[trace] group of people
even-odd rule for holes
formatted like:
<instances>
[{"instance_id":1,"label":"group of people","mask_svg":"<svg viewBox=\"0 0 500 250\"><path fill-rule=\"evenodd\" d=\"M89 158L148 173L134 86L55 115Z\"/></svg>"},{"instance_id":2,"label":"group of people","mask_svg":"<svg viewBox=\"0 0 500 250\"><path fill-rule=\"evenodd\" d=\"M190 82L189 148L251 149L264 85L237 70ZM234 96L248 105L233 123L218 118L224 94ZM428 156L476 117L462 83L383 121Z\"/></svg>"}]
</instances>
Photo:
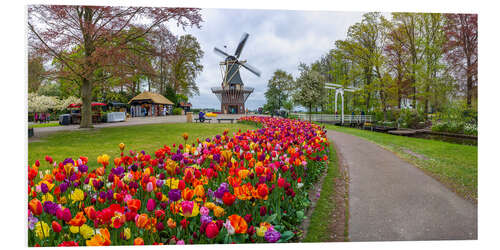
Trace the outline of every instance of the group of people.
<instances>
[{"instance_id":1,"label":"group of people","mask_svg":"<svg viewBox=\"0 0 500 250\"><path fill-rule=\"evenodd\" d=\"M34 119L35 123L46 123L50 121L50 113L42 113L44 112L40 113L36 112L34 114Z\"/></svg>"}]
</instances>

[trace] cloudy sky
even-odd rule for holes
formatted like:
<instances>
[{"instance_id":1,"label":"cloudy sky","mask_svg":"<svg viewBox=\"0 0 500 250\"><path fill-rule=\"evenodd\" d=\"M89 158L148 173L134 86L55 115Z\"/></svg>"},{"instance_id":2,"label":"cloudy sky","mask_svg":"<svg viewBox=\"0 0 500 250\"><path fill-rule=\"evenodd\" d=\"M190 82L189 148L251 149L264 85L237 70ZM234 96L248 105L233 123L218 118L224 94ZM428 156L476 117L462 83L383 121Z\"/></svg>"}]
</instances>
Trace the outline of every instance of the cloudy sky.
<instances>
[{"instance_id":1,"label":"cloudy sky","mask_svg":"<svg viewBox=\"0 0 500 250\"><path fill-rule=\"evenodd\" d=\"M218 62L224 59L213 52L214 45L222 49L227 46L226 52L232 55L244 31L250 34L239 59L246 59L248 63L262 71L260 78L245 69L241 68L240 73L245 86L254 87L256 91L247 99L246 108L253 110L265 104L265 99L264 95L268 81L275 70L282 69L297 77L299 62L310 63L318 59L332 48L336 40L345 38L349 26L362 20L362 12L302 11L280 10L262 10L202 9L203 21L201 29L189 29L184 30L172 27L174 33L178 35L189 33L196 36L205 54L202 60L204 68L197 80L201 95L189 98L194 108L215 108L220 109L220 103L215 95L211 92L210 87L220 86L222 78Z\"/></svg>"}]
</instances>

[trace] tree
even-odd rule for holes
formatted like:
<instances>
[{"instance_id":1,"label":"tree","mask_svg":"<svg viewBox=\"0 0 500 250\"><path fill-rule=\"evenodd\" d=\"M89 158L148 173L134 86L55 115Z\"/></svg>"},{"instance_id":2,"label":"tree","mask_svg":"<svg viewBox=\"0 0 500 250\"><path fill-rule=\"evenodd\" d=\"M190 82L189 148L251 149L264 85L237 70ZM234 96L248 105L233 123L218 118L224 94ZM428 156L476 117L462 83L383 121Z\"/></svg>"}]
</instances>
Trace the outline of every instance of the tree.
<instances>
[{"instance_id":1,"label":"tree","mask_svg":"<svg viewBox=\"0 0 500 250\"><path fill-rule=\"evenodd\" d=\"M327 92L325 86L325 80L323 76L318 72L312 69L304 64L302 62L299 66L300 76L296 79L295 84L295 88L296 90L293 96L294 102L298 104L308 108L310 114L312 112L312 108L323 105L326 101L326 96ZM309 118L311 119L311 115Z\"/></svg>"},{"instance_id":2,"label":"tree","mask_svg":"<svg viewBox=\"0 0 500 250\"><path fill-rule=\"evenodd\" d=\"M195 81L196 78L203 69L203 65L201 65L201 59L205 53L201 49L201 47L197 40L194 36L188 34L180 37L177 41L175 47L174 54L170 56L169 60L170 72L169 71L168 76L173 88L177 94L182 94L189 96L200 93Z\"/></svg>"},{"instance_id":3,"label":"tree","mask_svg":"<svg viewBox=\"0 0 500 250\"><path fill-rule=\"evenodd\" d=\"M423 55L422 66L420 71L418 77L422 83L422 94L420 95L424 101L424 111L428 112L432 105L431 101L437 99L434 98L437 94L438 85L445 84L440 80L444 76L442 72L445 67L442 62L443 52L443 45L445 41L445 38L443 30L444 20L442 14L436 13L423 13L419 15L419 20L422 30Z\"/></svg>"},{"instance_id":4,"label":"tree","mask_svg":"<svg viewBox=\"0 0 500 250\"><path fill-rule=\"evenodd\" d=\"M202 21L199 9L187 8L170 8L91 6L66 6L34 5L28 7L29 46L50 58L55 58L68 69L75 78L76 82L80 84L80 94L82 101L82 117L80 127L84 128L91 127L91 102L93 98L92 91L98 83L123 73L121 61L133 48L131 41L146 37L148 33L165 26L168 21L175 20L180 27L193 26L201 27L198 24ZM80 52L82 56L72 57L73 52ZM64 77L68 71L64 72L59 71L59 76ZM104 70L110 74L100 74L99 70Z\"/></svg>"},{"instance_id":5,"label":"tree","mask_svg":"<svg viewBox=\"0 0 500 250\"><path fill-rule=\"evenodd\" d=\"M278 68L273 74L272 78L268 81L267 90L265 93L266 101L268 105L267 106L270 110L268 111L274 112L274 110L279 109L288 101L290 93L292 89L293 83L293 76L285 71Z\"/></svg>"},{"instance_id":6,"label":"tree","mask_svg":"<svg viewBox=\"0 0 500 250\"><path fill-rule=\"evenodd\" d=\"M45 75L46 71L44 66L43 63L43 58L39 56L34 56L31 51L29 54L28 63L28 92L36 92L41 85L43 80L45 79Z\"/></svg>"},{"instance_id":7,"label":"tree","mask_svg":"<svg viewBox=\"0 0 500 250\"><path fill-rule=\"evenodd\" d=\"M396 89L397 105L398 109L401 109L401 105L403 96L409 96L409 82L405 73L405 67L409 60L408 51L407 53L403 38L402 28L394 25L390 22L386 22L386 29L388 33L388 41L384 48L384 51L386 59L386 66L389 72L391 73L394 80L394 85Z\"/></svg>"},{"instance_id":8,"label":"tree","mask_svg":"<svg viewBox=\"0 0 500 250\"><path fill-rule=\"evenodd\" d=\"M474 94L473 90L477 85L477 66L478 62L477 49L478 27L476 14L446 14L447 23L444 28L447 41L445 44L445 56L446 60L449 64L451 70L455 72L457 80L464 82L465 79L465 88L467 105L470 109L473 97L477 97L477 90Z\"/></svg>"},{"instance_id":9,"label":"tree","mask_svg":"<svg viewBox=\"0 0 500 250\"><path fill-rule=\"evenodd\" d=\"M355 63L355 65L359 67L363 77L363 88L365 95L365 103L367 111L371 108L370 103L371 98L374 91L372 84L375 77L382 78L383 73L381 67L382 61L380 57L382 56L383 46L385 35L382 22L384 20L380 13L374 12L364 14L362 21L351 26L349 28L346 40L340 40L335 43L337 47L347 58Z\"/></svg>"},{"instance_id":10,"label":"tree","mask_svg":"<svg viewBox=\"0 0 500 250\"><path fill-rule=\"evenodd\" d=\"M51 96L58 97L62 97L60 87L58 83L45 83L40 86L36 92L38 95Z\"/></svg>"}]
</instances>

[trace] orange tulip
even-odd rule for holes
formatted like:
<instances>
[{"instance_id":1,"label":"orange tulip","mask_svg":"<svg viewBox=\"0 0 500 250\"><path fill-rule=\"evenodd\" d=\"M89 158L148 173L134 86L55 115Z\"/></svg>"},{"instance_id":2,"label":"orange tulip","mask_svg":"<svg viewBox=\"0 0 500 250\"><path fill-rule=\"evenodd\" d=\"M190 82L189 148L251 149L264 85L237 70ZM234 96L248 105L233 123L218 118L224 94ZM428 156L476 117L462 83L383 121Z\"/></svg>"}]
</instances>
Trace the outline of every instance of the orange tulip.
<instances>
[{"instance_id":1,"label":"orange tulip","mask_svg":"<svg viewBox=\"0 0 500 250\"><path fill-rule=\"evenodd\" d=\"M88 247L89 246L109 246L111 243L110 238L110 234L107 228L103 229L101 229L99 230L99 234L95 234L91 239L86 241Z\"/></svg>"},{"instance_id":2,"label":"orange tulip","mask_svg":"<svg viewBox=\"0 0 500 250\"><path fill-rule=\"evenodd\" d=\"M141 201L138 199L131 199L127 201L127 205L130 210L134 212L136 212L140 209L141 205Z\"/></svg>"},{"instance_id":3,"label":"orange tulip","mask_svg":"<svg viewBox=\"0 0 500 250\"><path fill-rule=\"evenodd\" d=\"M182 192L182 198L187 201L188 201L192 199L195 193L194 190L188 189L190 188L185 188Z\"/></svg>"},{"instance_id":4,"label":"orange tulip","mask_svg":"<svg viewBox=\"0 0 500 250\"><path fill-rule=\"evenodd\" d=\"M243 234L247 232L247 226L248 228L246 221L241 216L234 214L228 217L228 220L229 218L231 224L235 230L235 233Z\"/></svg>"},{"instance_id":5,"label":"orange tulip","mask_svg":"<svg viewBox=\"0 0 500 250\"><path fill-rule=\"evenodd\" d=\"M189 133L183 133L182 136L184 140L188 140L189 135L187 134Z\"/></svg>"},{"instance_id":6,"label":"orange tulip","mask_svg":"<svg viewBox=\"0 0 500 250\"><path fill-rule=\"evenodd\" d=\"M250 171L246 169L240 169L238 172L238 176L242 179L248 178L247 177Z\"/></svg>"},{"instance_id":7,"label":"orange tulip","mask_svg":"<svg viewBox=\"0 0 500 250\"><path fill-rule=\"evenodd\" d=\"M137 237L139 238L134 239L134 245L144 245L144 241L141 237Z\"/></svg>"},{"instance_id":8,"label":"orange tulip","mask_svg":"<svg viewBox=\"0 0 500 250\"><path fill-rule=\"evenodd\" d=\"M176 227L176 222L171 218L170 217L167 221L167 226L172 229Z\"/></svg>"},{"instance_id":9,"label":"orange tulip","mask_svg":"<svg viewBox=\"0 0 500 250\"><path fill-rule=\"evenodd\" d=\"M96 171L97 175L102 176L105 174L105 169L104 167L100 167L96 169Z\"/></svg>"},{"instance_id":10,"label":"orange tulip","mask_svg":"<svg viewBox=\"0 0 500 250\"><path fill-rule=\"evenodd\" d=\"M194 190L195 195L200 198L203 199L205 196L205 191L203 185L197 185Z\"/></svg>"},{"instance_id":11,"label":"orange tulip","mask_svg":"<svg viewBox=\"0 0 500 250\"><path fill-rule=\"evenodd\" d=\"M121 159L119 158L115 158L114 161L115 166L119 166L121 163Z\"/></svg>"},{"instance_id":12,"label":"orange tulip","mask_svg":"<svg viewBox=\"0 0 500 250\"><path fill-rule=\"evenodd\" d=\"M149 219L148 220L148 215L146 214L142 214L138 216L135 221L137 227L140 228L145 228L147 226Z\"/></svg>"},{"instance_id":13,"label":"orange tulip","mask_svg":"<svg viewBox=\"0 0 500 250\"><path fill-rule=\"evenodd\" d=\"M240 179L242 178L236 177L228 176L230 177L227 177L229 184L233 187L237 187L237 186L241 185L242 180Z\"/></svg>"},{"instance_id":14,"label":"orange tulip","mask_svg":"<svg viewBox=\"0 0 500 250\"><path fill-rule=\"evenodd\" d=\"M85 213L89 219L94 220L96 217L96 211L94 207L95 206L89 206L84 208Z\"/></svg>"},{"instance_id":15,"label":"orange tulip","mask_svg":"<svg viewBox=\"0 0 500 250\"><path fill-rule=\"evenodd\" d=\"M83 212L78 212L75 217L68 222L68 224L73 225L71 226L79 227L83 225L86 221L86 219Z\"/></svg>"},{"instance_id":16,"label":"orange tulip","mask_svg":"<svg viewBox=\"0 0 500 250\"><path fill-rule=\"evenodd\" d=\"M31 200L28 205L34 215L39 215L43 212L43 208L41 202L36 198L35 198Z\"/></svg>"}]
</instances>

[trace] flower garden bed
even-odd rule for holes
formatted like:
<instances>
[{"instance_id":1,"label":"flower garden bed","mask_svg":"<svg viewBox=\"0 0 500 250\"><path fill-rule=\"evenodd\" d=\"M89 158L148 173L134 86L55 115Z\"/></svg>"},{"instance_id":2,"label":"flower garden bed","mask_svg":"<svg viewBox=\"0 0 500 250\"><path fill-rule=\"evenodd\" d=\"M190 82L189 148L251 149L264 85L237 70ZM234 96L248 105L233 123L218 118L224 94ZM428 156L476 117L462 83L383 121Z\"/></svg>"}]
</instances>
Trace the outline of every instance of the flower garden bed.
<instances>
[{"instance_id":1,"label":"flower garden bed","mask_svg":"<svg viewBox=\"0 0 500 250\"><path fill-rule=\"evenodd\" d=\"M121 152L114 160L107 155L98 156L98 169L89 171L88 158L83 157L56 162L49 156L28 166L28 242L29 246L78 246L181 244L293 242L297 240L300 233L299 226L304 217L304 211L310 203L307 195L310 188L318 179L326 167L329 143L324 130L320 126L301 121L264 117L242 117L243 122L260 124L261 128L235 133L231 136L228 132L188 145L184 144L165 146L150 154L143 152L126 152L124 143L119 145ZM53 169L41 172L37 169L44 163ZM186 132L183 136L186 142L189 136Z\"/></svg>"}]
</instances>

